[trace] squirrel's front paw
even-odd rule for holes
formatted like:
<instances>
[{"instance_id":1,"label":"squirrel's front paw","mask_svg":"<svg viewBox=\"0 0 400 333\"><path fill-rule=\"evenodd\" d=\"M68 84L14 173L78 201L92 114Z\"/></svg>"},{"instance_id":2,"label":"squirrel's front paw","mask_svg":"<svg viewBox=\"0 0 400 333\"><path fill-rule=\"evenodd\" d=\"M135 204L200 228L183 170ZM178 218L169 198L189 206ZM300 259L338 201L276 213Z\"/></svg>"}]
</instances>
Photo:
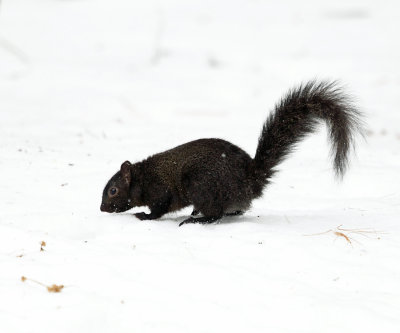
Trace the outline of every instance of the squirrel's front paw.
<instances>
[{"instance_id":1,"label":"squirrel's front paw","mask_svg":"<svg viewBox=\"0 0 400 333\"><path fill-rule=\"evenodd\" d=\"M147 220L149 219L149 215L151 214L147 214L143 212L139 212L141 213L136 213L134 214L138 219L143 220Z\"/></svg>"}]
</instances>

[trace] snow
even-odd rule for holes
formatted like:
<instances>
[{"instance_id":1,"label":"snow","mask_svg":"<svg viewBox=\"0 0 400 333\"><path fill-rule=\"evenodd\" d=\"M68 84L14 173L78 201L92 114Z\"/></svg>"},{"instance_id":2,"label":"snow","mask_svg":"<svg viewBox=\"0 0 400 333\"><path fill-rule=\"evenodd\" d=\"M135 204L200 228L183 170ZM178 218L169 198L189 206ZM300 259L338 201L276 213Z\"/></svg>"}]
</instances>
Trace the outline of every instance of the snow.
<instances>
[{"instance_id":1,"label":"snow","mask_svg":"<svg viewBox=\"0 0 400 333\"><path fill-rule=\"evenodd\" d=\"M397 1L260 1L197 1L14 0L1 3L0 22L0 288L0 332L8 332L280 332L400 332L400 292L400 159L399 98L400 80L399 5ZM177 225L191 213L189 208L154 221L138 221L131 213L105 214L99 211L102 188L124 160L138 161L152 154L200 137L218 137L231 141L254 155L260 129L269 111L289 87L312 78L339 78L367 116L368 136L359 140L350 170L342 183L334 180L325 128L299 145L297 152L282 164L273 184L244 216L230 217L214 225ZM50 285L65 285L61 293L51 293L31 280L21 281L22 276ZM340 228L377 232L365 234L343 232L350 240L337 234ZM45 240L44 252L39 250Z\"/></svg>"}]
</instances>

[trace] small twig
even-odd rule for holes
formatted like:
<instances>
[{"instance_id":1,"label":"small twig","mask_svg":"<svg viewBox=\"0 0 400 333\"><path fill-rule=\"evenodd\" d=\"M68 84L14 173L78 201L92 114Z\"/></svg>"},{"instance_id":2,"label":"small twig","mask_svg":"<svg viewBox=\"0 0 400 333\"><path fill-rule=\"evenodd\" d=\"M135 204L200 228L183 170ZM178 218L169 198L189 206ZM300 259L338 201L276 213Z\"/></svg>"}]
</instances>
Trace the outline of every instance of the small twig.
<instances>
[{"instance_id":1,"label":"small twig","mask_svg":"<svg viewBox=\"0 0 400 333\"><path fill-rule=\"evenodd\" d=\"M164 55L162 47L162 42L165 29L164 14L163 10L159 10L157 14L157 24L154 43L154 49L153 54L151 57L151 62L153 65L157 65L163 56Z\"/></svg>"},{"instance_id":2,"label":"small twig","mask_svg":"<svg viewBox=\"0 0 400 333\"><path fill-rule=\"evenodd\" d=\"M21 78L27 74L31 66L31 63L29 58L27 54L21 49L17 46L11 42L5 39L4 37L0 36L0 48L4 49L7 52L14 58L22 64L23 68L19 70L15 70L11 72L8 78L13 79Z\"/></svg>"},{"instance_id":3,"label":"small twig","mask_svg":"<svg viewBox=\"0 0 400 333\"><path fill-rule=\"evenodd\" d=\"M29 65L30 61L28 55L21 49L8 40L4 39L4 37L0 37L0 46L21 62L21 63L25 65Z\"/></svg>"},{"instance_id":4,"label":"small twig","mask_svg":"<svg viewBox=\"0 0 400 333\"><path fill-rule=\"evenodd\" d=\"M291 222L287 216L285 214L284 217L286 221L286 222L290 224Z\"/></svg>"},{"instance_id":5,"label":"small twig","mask_svg":"<svg viewBox=\"0 0 400 333\"><path fill-rule=\"evenodd\" d=\"M28 280L44 287L49 291L47 292L52 292L56 293L61 292L61 291L64 287L64 285L58 285L54 284L50 286L48 286L38 281L31 279L28 278L24 276L22 276L21 279L22 282L24 282Z\"/></svg>"},{"instance_id":6,"label":"small twig","mask_svg":"<svg viewBox=\"0 0 400 333\"><path fill-rule=\"evenodd\" d=\"M302 236L314 236L326 234L333 231L332 229L328 230L324 232L311 234L305 234Z\"/></svg>"}]
</instances>

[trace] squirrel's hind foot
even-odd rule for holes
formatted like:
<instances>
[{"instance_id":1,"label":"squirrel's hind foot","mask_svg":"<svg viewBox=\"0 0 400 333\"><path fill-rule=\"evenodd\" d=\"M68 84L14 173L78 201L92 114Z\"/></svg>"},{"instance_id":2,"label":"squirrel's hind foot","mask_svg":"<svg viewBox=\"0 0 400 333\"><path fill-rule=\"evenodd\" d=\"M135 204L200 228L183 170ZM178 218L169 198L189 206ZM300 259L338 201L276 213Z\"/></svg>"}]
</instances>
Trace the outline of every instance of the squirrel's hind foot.
<instances>
[{"instance_id":1,"label":"squirrel's hind foot","mask_svg":"<svg viewBox=\"0 0 400 333\"><path fill-rule=\"evenodd\" d=\"M221 218L221 216L205 216L203 217L197 218L191 217L185 220L179 224L179 227L183 225L184 224L193 223L208 224L213 222Z\"/></svg>"},{"instance_id":2,"label":"squirrel's hind foot","mask_svg":"<svg viewBox=\"0 0 400 333\"><path fill-rule=\"evenodd\" d=\"M238 210L233 212L223 214L226 216L234 216L243 215L244 213L244 211Z\"/></svg>"}]
</instances>

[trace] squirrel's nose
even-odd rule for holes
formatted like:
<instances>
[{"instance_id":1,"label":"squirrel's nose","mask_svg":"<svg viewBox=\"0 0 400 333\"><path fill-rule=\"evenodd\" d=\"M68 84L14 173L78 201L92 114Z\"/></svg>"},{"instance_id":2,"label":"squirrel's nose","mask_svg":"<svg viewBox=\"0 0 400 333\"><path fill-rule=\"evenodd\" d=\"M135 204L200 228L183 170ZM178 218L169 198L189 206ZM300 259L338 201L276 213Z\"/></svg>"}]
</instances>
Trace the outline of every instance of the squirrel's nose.
<instances>
[{"instance_id":1,"label":"squirrel's nose","mask_svg":"<svg viewBox=\"0 0 400 333\"><path fill-rule=\"evenodd\" d=\"M104 203L102 203L100 207L101 212L102 211L106 211L106 207Z\"/></svg>"}]
</instances>

